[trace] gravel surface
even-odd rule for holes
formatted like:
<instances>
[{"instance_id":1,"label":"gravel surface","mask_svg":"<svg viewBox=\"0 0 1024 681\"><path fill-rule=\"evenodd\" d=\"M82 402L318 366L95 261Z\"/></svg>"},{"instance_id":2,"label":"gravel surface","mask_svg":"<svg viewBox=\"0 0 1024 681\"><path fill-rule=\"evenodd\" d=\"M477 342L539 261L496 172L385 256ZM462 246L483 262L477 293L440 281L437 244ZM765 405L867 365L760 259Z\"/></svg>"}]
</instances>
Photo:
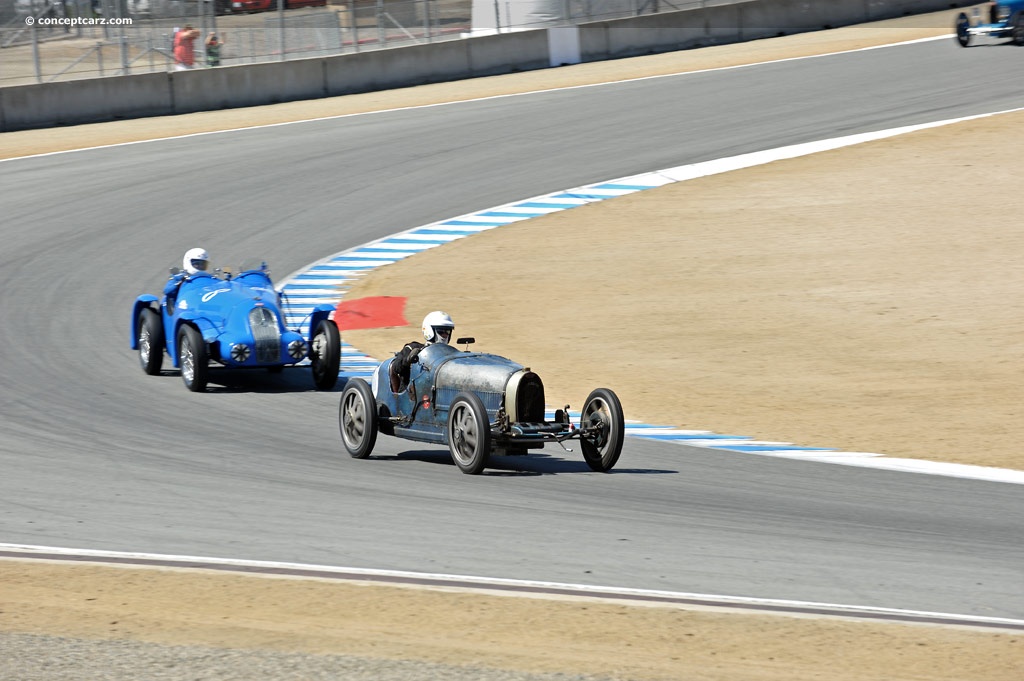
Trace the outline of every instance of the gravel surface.
<instances>
[{"instance_id":1,"label":"gravel surface","mask_svg":"<svg viewBox=\"0 0 1024 681\"><path fill-rule=\"evenodd\" d=\"M49 636L4 633L0 637L0 681L65 681L71 679L89 679L95 681L254 681L320 680L371 681L574 681L602 681L610 678L559 674L537 674L473 667L443 665L414 661L400 661L351 656L301 654L186 646L169 646L142 642L89 640Z\"/></svg>"}]
</instances>

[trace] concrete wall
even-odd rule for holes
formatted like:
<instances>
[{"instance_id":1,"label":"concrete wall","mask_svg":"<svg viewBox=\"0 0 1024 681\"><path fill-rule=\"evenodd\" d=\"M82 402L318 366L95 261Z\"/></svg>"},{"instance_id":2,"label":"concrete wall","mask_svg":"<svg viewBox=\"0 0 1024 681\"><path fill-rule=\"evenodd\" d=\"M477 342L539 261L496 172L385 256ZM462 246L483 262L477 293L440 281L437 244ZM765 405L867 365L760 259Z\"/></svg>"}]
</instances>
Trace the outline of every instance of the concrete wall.
<instances>
[{"instance_id":1,"label":"concrete wall","mask_svg":"<svg viewBox=\"0 0 1024 681\"><path fill-rule=\"evenodd\" d=\"M185 113L317 98L325 96L324 59L302 59L243 66L172 72L168 74L173 99L172 106L174 113Z\"/></svg>"},{"instance_id":2,"label":"concrete wall","mask_svg":"<svg viewBox=\"0 0 1024 681\"><path fill-rule=\"evenodd\" d=\"M168 74L152 73L128 76L6 87L0 89L0 131L74 124L87 120L91 121L163 115L172 110L172 94Z\"/></svg>"},{"instance_id":3,"label":"concrete wall","mask_svg":"<svg viewBox=\"0 0 1024 681\"><path fill-rule=\"evenodd\" d=\"M577 41L560 36L549 44L548 30L525 31L320 58L233 66L179 72L142 74L0 88L0 132L249 106L349 94L544 68L562 63L592 61L728 43L941 10L977 2L945 0L750 0L740 3L579 25ZM557 61L552 62L552 45L556 46ZM578 45L578 54L571 54L573 45Z\"/></svg>"},{"instance_id":4,"label":"concrete wall","mask_svg":"<svg viewBox=\"0 0 1024 681\"><path fill-rule=\"evenodd\" d=\"M325 95L332 96L372 91L544 68L549 66L545 31L531 31L522 33L504 34L367 52L325 58Z\"/></svg>"},{"instance_id":5,"label":"concrete wall","mask_svg":"<svg viewBox=\"0 0 1024 681\"><path fill-rule=\"evenodd\" d=\"M974 0L816 0L750 0L740 3L708 7L704 9L643 16L613 21L587 23L579 26L582 61L595 61L773 37L868 22L977 4Z\"/></svg>"},{"instance_id":6,"label":"concrete wall","mask_svg":"<svg viewBox=\"0 0 1024 681\"><path fill-rule=\"evenodd\" d=\"M471 73L470 55L460 40L388 50L386 55L373 51L325 59L326 69L326 91L331 96L387 89L404 85L458 79L460 74Z\"/></svg>"},{"instance_id":7,"label":"concrete wall","mask_svg":"<svg viewBox=\"0 0 1024 681\"><path fill-rule=\"evenodd\" d=\"M502 34L495 36L468 39L471 58L471 65L474 69L473 75L493 75L546 68L550 66L550 59L547 32L542 30Z\"/></svg>"},{"instance_id":8,"label":"concrete wall","mask_svg":"<svg viewBox=\"0 0 1024 681\"><path fill-rule=\"evenodd\" d=\"M740 5L732 4L695 10L644 16L614 21L588 23L579 26L582 61L588 62L646 54L737 42L741 40Z\"/></svg>"}]
</instances>

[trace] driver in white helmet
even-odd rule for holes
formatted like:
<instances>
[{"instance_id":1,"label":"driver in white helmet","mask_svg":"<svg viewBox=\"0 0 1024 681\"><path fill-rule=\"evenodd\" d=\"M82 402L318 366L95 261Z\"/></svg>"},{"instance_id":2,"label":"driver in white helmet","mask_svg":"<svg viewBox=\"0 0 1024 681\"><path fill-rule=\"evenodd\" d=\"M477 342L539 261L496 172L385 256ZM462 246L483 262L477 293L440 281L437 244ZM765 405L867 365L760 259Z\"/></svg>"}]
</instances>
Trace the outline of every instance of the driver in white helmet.
<instances>
[{"instance_id":1,"label":"driver in white helmet","mask_svg":"<svg viewBox=\"0 0 1024 681\"><path fill-rule=\"evenodd\" d=\"M449 344L455 327L453 320L448 314L442 311L434 311L426 315L422 323L422 331L426 344L442 343ZM422 346L422 344L416 343L418 345Z\"/></svg>"},{"instance_id":2,"label":"driver in white helmet","mask_svg":"<svg viewBox=\"0 0 1024 681\"><path fill-rule=\"evenodd\" d=\"M411 364L415 362L420 351L428 345L438 343L449 344L455 327L453 320L448 314L442 311L433 311L425 316L422 323L422 331L425 343L414 341L407 343L395 356L390 365L389 375L392 391L397 393L405 389L409 381Z\"/></svg>"},{"instance_id":3,"label":"driver in white helmet","mask_svg":"<svg viewBox=\"0 0 1024 681\"><path fill-rule=\"evenodd\" d=\"M205 250L199 247L190 249L184 254L182 262L182 271L172 274L164 289L164 293L168 298L168 310L173 312L174 300L181 285L191 277L207 271L209 264L209 256Z\"/></svg>"}]
</instances>

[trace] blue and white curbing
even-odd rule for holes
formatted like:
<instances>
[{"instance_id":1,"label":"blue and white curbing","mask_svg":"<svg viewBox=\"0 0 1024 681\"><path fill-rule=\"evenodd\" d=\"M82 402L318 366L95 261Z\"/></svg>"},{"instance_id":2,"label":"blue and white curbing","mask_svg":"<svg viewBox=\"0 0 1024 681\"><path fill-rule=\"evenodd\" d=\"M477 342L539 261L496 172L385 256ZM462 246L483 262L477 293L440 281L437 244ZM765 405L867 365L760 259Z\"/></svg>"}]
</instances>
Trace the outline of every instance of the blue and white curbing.
<instances>
[{"instance_id":1,"label":"blue and white curbing","mask_svg":"<svg viewBox=\"0 0 1024 681\"><path fill-rule=\"evenodd\" d=\"M420 252L498 227L678 182L886 138L920 130L1006 113L998 112L801 144L677 167L552 193L413 228L328 257L284 279L281 288L288 301L288 327L308 329L308 318L315 305L324 303L337 305L352 282L381 266L397 262ZM888 457L875 453L838 451L830 448L799 446L791 443L762 441L743 436L724 435L702 430L688 430L629 421L626 425L626 436L679 443L703 448L901 471L1024 484L1024 471ZM345 378L354 377L370 378L379 362L343 341L340 375Z\"/></svg>"}]
</instances>

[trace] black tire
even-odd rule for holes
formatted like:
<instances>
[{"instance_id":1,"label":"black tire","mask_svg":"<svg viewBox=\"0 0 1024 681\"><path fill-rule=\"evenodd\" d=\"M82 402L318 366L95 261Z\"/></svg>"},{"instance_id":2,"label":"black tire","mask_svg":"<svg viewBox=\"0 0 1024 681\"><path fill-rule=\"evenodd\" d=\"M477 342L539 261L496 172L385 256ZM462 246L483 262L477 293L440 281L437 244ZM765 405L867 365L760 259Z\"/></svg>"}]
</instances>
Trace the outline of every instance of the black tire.
<instances>
[{"instance_id":1,"label":"black tire","mask_svg":"<svg viewBox=\"0 0 1024 681\"><path fill-rule=\"evenodd\" d=\"M369 456L375 444L378 428L377 408L374 396L368 384L360 378L351 378L347 382L341 396L339 408L339 428L343 443L350 456L359 459L363 459Z\"/></svg>"},{"instance_id":2,"label":"black tire","mask_svg":"<svg viewBox=\"0 0 1024 681\"><path fill-rule=\"evenodd\" d=\"M592 470L599 472L606 472L612 469L620 455L624 437L624 418L621 405L617 396L611 389L599 388L591 392L584 405L581 415L581 429L591 430L592 434L581 435L581 449L585 460Z\"/></svg>"},{"instance_id":3,"label":"black tire","mask_svg":"<svg viewBox=\"0 0 1024 681\"><path fill-rule=\"evenodd\" d=\"M162 368L165 343L162 320L158 313L149 308L145 308L140 313L138 326L139 330L138 345L140 365L145 373L149 375L158 375Z\"/></svg>"},{"instance_id":4,"label":"black tire","mask_svg":"<svg viewBox=\"0 0 1024 681\"><path fill-rule=\"evenodd\" d=\"M1012 27L1011 37L1013 45L1024 46L1024 12L1017 12L1010 23Z\"/></svg>"},{"instance_id":5,"label":"black tire","mask_svg":"<svg viewBox=\"0 0 1024 681\"><path fill-rule=\"evenodd\" d=\"M320 321L312 338L309 354L311 362L311 368L315 385L318 390L325 391L333 389L337 382L339 376L340 362L340 334L336 325L333 321L325 319Z\"/></svg>"},{"instance_id":6,"label":"black tire","mask_svg":"<svg viewBox=\"0 0 1024 681\"><path fill-rule=\"evenodd\" d=\"M957 18L955 24L956 42L962 47L968 47L971 37L968 28L970 27L970 23L966 13L960 13Z\"/></svg>"},{"instance_id":7,"label":"black tire","mask_svg":"<svg viewBox=\"0 0 1024 681\"><path fill-rule=\"evenodd\" d=\"M177 339L179 366L184 384L192 392L204 392L208 383L209 369L209 360L207 347L199 331L194 327L184 323L179 330Z\"/></svg>"},{"instance_id":8,"label":"black tire","mask_svg":"<svg viewBox=\"0 0 1024 681\"><path fill-rule=\"evenodd\" d=\"M458 394L452 402L449 412L446 435L449 447L453 460L463 473L474 475L481 473L487 465L491 450L491 434L488 414L482 401L475 393L463 392Z\"/></svg>"}]
</instances>

